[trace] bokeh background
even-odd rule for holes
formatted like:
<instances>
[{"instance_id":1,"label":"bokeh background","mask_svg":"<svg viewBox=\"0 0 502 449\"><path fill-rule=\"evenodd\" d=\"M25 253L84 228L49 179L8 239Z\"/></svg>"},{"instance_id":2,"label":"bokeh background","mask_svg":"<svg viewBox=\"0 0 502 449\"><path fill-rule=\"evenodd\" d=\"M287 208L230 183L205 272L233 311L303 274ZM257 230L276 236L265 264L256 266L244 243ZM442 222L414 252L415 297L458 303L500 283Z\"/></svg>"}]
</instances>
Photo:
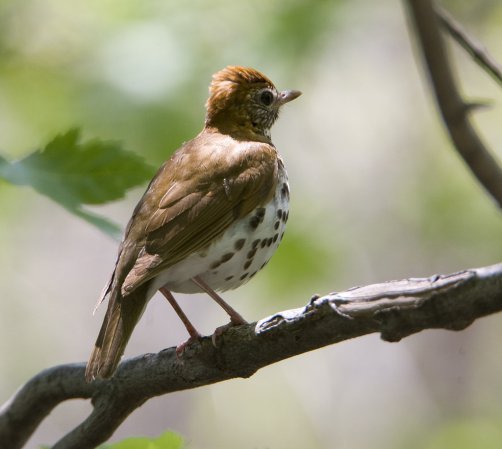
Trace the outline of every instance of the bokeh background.
<instances>
[{"instance_id":1,"label":"bokeh background","mask_svg":"<svg viewBox=\"0 0 502 449\"><path fill-rule=\"evenodd\" d=\"M443 273L500 262L502 253L502 217L458 157L445 134L409 36L404 8L400 1L295 0L209 1L77 0L0 0L0 155L13 160L24 156L69 127L80 126L85 137L118 140L156 166L201 129L210 74L231 63L256 67L271 77L279 88L301 89L305 95L285 108L272 136L289 169L292 194L291 214L284 242L268 267L249 284L224 296L248 319L256 320L283 309L303 306L311 295L386 280ZM502 317L494 316L480 320L463 332L427 331L396 344L384 343L375 335L325 348L263 369L248 380L237 380L153 399L127 419L111 440L134 435L154 436L169 428L183 435L189 449L287 449L499 448L502 443ZM0 404L22 384L45 367L87 359L102 320L104 307L93 317L93 306L113 267L118 243L32 190L0 183ZM476 125L500 160L502 156L502 90L453 44L452 52L466 98L492 100L492 108L475 114ZM164 299L152 300L125 353L132 356L174 345L187 338L181 324ZM457 1L444 3L502 62L502 4L494 0ZM79 423L91 409L86 401L75 401L59 406L37 431L27 447L49 444ZM227 320L222 311L205 296L184 296L179 300L201 330L207 334ZM143 190L132 190L123 201L93 209L124 225Z\"/></svg>"}]
</instances>

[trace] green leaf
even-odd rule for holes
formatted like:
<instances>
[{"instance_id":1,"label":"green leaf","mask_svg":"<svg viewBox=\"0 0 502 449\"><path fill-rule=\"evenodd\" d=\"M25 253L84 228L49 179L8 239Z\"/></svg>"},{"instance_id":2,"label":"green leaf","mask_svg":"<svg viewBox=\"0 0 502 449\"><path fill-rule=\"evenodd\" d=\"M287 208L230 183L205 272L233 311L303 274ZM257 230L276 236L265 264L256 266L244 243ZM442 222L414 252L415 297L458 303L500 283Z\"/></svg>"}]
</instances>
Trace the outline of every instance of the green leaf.
<instances>
[{"instance_id":1,"label":"green leaf","mask_svg":"<svg viewBox=\"0 0 502 449\"><path fill-rule=\"evenodd\" d=\"M97 139L85 142L80 142L80 132L76 128L64 134L59 135L46 145L44 149L37 151L22 159L11 164L5 175L10 182L20 185L30 185L38 191L62 203L85 204L101 204L122 198L126 190L142 183L149 179L153 173L152 169L138 156L122 149L118 143L101 141Z\"/></svg>"},{"instance_id":2,"label":"green leaf","mask_svg":"<svg viewBox=\"0 0 502 449\"><path fill-rule=\"evenodd\" d=\"M102 445L98 449L183 449L183 439L176 433L168 431L156 438L151 439L144 437L138 437L128 438L118 443Z\"/></svg>"},{"instance_id":3,"label":"green leaf","mask_svg":"<svg viewBox=\"0 0 502 449\"><path fill-rule=\"evenodd\" d=\"M84 219L115 238L120 231L119 227L108 220L82 208L83 204L96 205L122 198L127 190L143 183L150 179L154 172L151 166L145 163L141 157L125 150L116 142L106 142L97 139L81 142L79 129L74 129L57 136L42 149L34 152L23 159L10 163L0 156L0 177L13 184L30 186L40 193L52 199L74 214Z\"/></svg>"}]
</instances>

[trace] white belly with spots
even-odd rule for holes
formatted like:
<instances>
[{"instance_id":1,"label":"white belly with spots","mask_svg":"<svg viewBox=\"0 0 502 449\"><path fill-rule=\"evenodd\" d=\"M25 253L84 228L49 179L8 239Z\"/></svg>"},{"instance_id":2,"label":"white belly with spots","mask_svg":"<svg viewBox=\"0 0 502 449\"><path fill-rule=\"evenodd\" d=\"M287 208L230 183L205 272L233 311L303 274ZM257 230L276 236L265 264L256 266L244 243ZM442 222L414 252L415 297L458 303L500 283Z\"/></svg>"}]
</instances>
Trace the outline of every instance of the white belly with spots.
<instances>
[{"instance_id":1,"label":"white belly with spots","mask_svg":"<svg viewBox=\"0 0 502 449\"><path fill-rule=\"evenodd\" d=\"M185 293L195 293L201 291L190 279L199 275L213 290L222 291L236 288L249 280L267 263L277 248L283 236L289 213L289 187L286 175L278 182L276 192L272 200L266 205L257 209L243 219L230 226L225 232L223 236L204 251L195 253L170 268L156 278L151 289L152 294L160 288L164 286L171 291Z\"/></svg>"}]
</instances>

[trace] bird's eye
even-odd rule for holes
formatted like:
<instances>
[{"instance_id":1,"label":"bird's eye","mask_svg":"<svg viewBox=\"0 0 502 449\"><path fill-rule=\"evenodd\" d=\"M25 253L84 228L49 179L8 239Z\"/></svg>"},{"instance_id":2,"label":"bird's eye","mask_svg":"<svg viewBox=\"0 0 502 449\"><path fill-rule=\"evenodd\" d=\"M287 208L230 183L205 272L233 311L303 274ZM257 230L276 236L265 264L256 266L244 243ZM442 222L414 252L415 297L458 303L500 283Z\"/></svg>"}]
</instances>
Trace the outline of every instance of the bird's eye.
<instances>
[{"instance_id":1,"label":"bird's eye","mask_svg":"<svg viewBox=\"0 0 502 449\"><path fill-rule=\"evenodd\" d=\"M259 97L261 103L266 106L270 106L273 103L274 99L274 95L269 89L262 91Z\"/></svg>"}]
</instances>

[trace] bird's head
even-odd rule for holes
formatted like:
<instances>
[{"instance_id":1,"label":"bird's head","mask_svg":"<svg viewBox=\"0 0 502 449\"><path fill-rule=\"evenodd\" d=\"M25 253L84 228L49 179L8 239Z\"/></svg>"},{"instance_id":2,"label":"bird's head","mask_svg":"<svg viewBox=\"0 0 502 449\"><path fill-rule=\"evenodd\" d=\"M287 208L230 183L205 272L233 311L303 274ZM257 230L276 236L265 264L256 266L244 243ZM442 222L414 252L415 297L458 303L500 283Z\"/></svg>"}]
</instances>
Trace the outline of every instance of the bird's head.
<instances>
[{"instance_id":1,"label":"bird's head","mask_svg":"<svg viewBox=\"0 0 502 449\"><path fill-rule=\"evenodd\" d=\"M263 137L268 141L270 137L270 129L277 118L281 106L299 96L301 92L294 90L278 91L272 82L264 75L254 69L237 66L229 66L214 74L209 89L210 95L206 105L207 111L205 123L206 127L215 128L220 132L248 138L258 138Z\"/></svg>"}]
</instances>

